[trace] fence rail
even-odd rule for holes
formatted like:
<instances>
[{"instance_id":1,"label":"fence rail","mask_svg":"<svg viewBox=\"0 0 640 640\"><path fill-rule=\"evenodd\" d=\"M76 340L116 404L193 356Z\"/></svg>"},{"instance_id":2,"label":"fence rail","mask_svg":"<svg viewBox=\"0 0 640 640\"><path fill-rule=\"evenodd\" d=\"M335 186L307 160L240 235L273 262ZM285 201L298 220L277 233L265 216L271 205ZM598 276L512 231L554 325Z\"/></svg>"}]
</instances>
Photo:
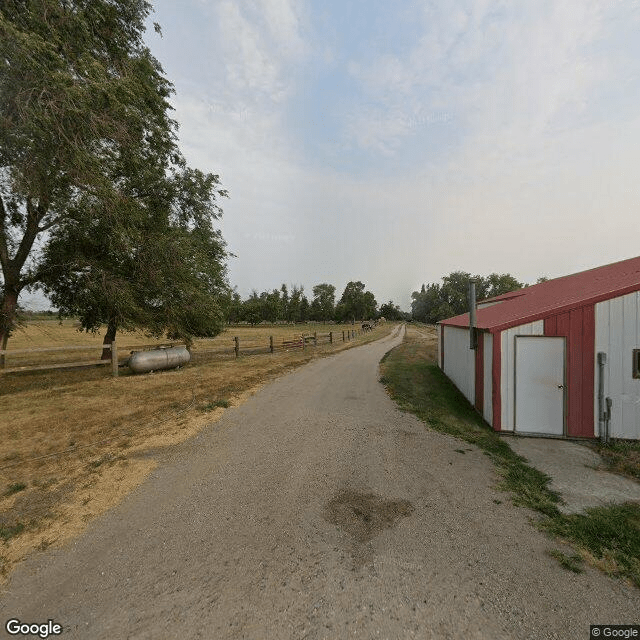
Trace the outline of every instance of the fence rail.
<instances>
[{"instance_id":1,"label":"fence rail","mask_svg":"<svg viewBox=\"0 0 640 640\"><path fill-rule=\"evenodd\" d=\"M0 356L3 365L0 369L0 373L10 373L83 367L95 365L103 365L111 363L112 367L112 374L117 377L118 373L118 348L115 340L110 344L105 344L97 346L42 347L25 349L5 350L0 350ZM112 353L109 360L105 359L75 362L60 362L44 365L31 365L6 368L5 359L7 355L20 355L34 353L40 353L70 351L95 351L99 349L103 351L108 350Z\"/></svg>"},{"instance_id":2,"label":"fence rail","mask_svg":"<svg viewBox=\"0 0 640 640\"><path fill-rule=\"evenodd\" d=\"M28 348L9 350L0 350L0 374L106 365L112 364L112 375L117 377L119 364L118 351L168 347L185 344L176 342L151 345L140 345L120 346L115 341L109 344L86 346L63 346ZM353 340L363 333L360 329L349 329L338 331L305 333L276 341L273 336L263 342L253 338L243 343L237 335L231 340L232 345L226 347L222 345L216 348L206 347L201 349L196 346L191 349L191 361L211 360L294 350L304 350L310 346L316 347L320 344L332 344L339 341L346 342ZM112 356L108 359L90 360L33 365L6 367L5 357L8 356L75 351L99 351L109 350Z\"/></svg>"}]
</instances>

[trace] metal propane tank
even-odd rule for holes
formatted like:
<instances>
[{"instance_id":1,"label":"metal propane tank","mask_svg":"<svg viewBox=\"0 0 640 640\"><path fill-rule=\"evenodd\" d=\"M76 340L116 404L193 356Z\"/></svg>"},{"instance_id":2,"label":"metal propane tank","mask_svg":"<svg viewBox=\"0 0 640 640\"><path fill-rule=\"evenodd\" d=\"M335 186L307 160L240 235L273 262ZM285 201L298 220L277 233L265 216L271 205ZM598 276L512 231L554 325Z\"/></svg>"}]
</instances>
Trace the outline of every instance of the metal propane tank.
<instances>
[{"instance_id":1,"label":"metal propane tank","mask_svg":"<svg viewBox=\"0 0 640 640\"><path fill-rule=\"evenodd\" d=\"M177 346L175 347L160 348L147 351L135 352L130 356L128 363L129 368L135 373L144 373L156 370L170 369L187 364L190 360L190 354L185 346Z\"/></svg>"}]
</instances>

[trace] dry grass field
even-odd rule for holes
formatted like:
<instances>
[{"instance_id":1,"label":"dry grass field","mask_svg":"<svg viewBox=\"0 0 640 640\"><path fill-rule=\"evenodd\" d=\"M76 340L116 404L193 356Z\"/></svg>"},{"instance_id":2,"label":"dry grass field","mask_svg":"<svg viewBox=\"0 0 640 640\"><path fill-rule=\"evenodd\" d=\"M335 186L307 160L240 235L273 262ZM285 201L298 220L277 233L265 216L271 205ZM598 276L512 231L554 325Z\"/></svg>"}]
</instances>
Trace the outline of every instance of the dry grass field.
<instances>
[{"instance_id":1,"label":"dry grass field","mask_svg":"<svg viewBox=\"0 0 640 640\"><path fill-rule=\"evenodd\" d=\"M182 442L219 418L225 407L238 403L273 378L312 359L380 338L395 327L389 322L348 342L342 342L342 330L355 327L325 326L234 327L212 340L195 341L194 362L181 369L135 376L122 369L119 378L111 377L110 367L99 367L0 374L0 582L15 564L35 550L62 543L83 530L87 522L115 504L144 479L156 464L153 451ZM62 345L95 344L98 352L89 358L98 357L103 334L80 334L71 322L40 321L29 324L9 341L9 349ZM324 333L330 330L337 334L334 344L319 343L317 347L282 349L282 342L305 334ZM270 334L274 336L276 353L233 357L233 337L238 335L241 348L268 347ZM119 343L128 347L155 342L141 334L118 336ZM225 358L206 359L204 351L224 351ZM56 358L66 355L56 351Z\"/></svg>"},{"instance_id":2,"label":"dry grass field","mask_svg":"<svg viewBox=\"0 0 640 640\"><path fill-rule=\"evenodd\" d=\"M9 341L8 351L53 347L78 346L94 347L94 350L80 351L73 350L65 351L7 354L5 368L12 368L80 361L89 361L99 359L101 354L104 331L93 334L79 331L77 322L69 319L61 321L55 319L33 320L23 327L19 327ZM242 349L265 348L269 346L269 336L273 335L275 347L282 347L282 343L302 334L325 334L332 330L341 339L341 331L348 329L359 328L359 326L314 324L303 325L248 326L242 325L229 328L213 339L196 340L193 346L195 352L215 352L221 355L234 355L234 337L238 335ZM117 339L119 358L124 359L132 350L150 346L170 344L172 341L150 338L141 332L118 334Z\"/></svg>"}]
</instances>

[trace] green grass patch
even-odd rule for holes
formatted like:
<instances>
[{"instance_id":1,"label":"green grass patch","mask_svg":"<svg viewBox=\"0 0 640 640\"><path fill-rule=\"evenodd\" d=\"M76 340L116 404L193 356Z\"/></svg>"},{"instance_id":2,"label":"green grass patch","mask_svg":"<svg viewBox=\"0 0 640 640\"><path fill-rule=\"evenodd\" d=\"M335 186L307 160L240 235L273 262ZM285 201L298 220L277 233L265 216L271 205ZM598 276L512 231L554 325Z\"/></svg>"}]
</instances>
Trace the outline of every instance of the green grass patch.
<instances>
[{"instance_id":1,"label":"green grass patch","mask_svg":"<svg viewBox=\"0 0 640 640\"><path fill-rule=\"evenodd\" d=\"M549 555L557 560L560 564L564 568L575 573L583 573L583 566L582 568L583 558L578 554L574 554L568 555L556 549L548 551Z\"/></svg>"},{"instance_id":2,"label":"green grass patch","mask_svg":"<svg viewBox=\"0 0 640 640\"><path fill-rule=\"evenodd\" d=\"M25 490L27 487L26 483L18 482L9 485L4 495L6 496L10 496L21 491Z\"/></svg>"},{"instance_id":3,"label":"green grass patch","mask_svg":"<svg viewBox=\"0 0 640 640\"><path fill-rule=\"evenodd\" d=\"M514 452L505 440L490 428L470 404L429 357L425 345L408 337L405 342L389 352L381 364L381 376L392 397L401 408L418 416L432 429L445 433L476 446L492 459L501 478L499 488L511 493L514 504L532 509L542 515L540 526L548 532L565 540L593 558L595 564L612 575L625 576L640 588L640 505L628 504L588 509L584 514L566 515L559 511L560 496L549 488L550 479L547 475L528 465L526 459ZM567 563L578 566L576 556L552 555L565 567ZM624 447L635 447L636 443L615 443L609 447L618 453L627 451Z\"/></svg>"},{"instance_id":4,"label":"green grass patch","mask_svg":"<svg viewBox=\"0 0 640 640\"><path fill-rule=\"evenodd\" d=\"M566 515L559 518L550 519L542 523L543 527L557 536L570 541L589 552L608 573L627 576L638 587L640 587L640 505L630 503L585 509L585 513Z\"/></svg>"},{"instance_id":5,"label":"green grass patch","mask_svg":"<svg viewBox=\"0 0 640 640\"><path fill-rule=\"evenodd\" d=\"M606 444L599 443L594 446L596 450L606 463L610 470L640 481L640 442L616 440Z\"/></svg>"},{"instance_id":6,"label":"green grass patch","mask_svg":"<svg viewBox=\"0 0 640 640\"><path fill-rule=\"evenodd\" d=\"M230 401L223 399L211 401L200 406L200 410L204 412L212 411L217 408L228 408L230 405Z\"/></svg>"},{"instance_id":7,"label":"green grass patch","mask_svg":"<svg viewBox=\"0 0 640 640\"><path fill-rule=\"evenodd\" d=\"M4 525L0 524L0 540L5 542L9 540L13 537L18 535L25 530L25 524L19 522L14 525Z\"/></svg>"}]
</instances>

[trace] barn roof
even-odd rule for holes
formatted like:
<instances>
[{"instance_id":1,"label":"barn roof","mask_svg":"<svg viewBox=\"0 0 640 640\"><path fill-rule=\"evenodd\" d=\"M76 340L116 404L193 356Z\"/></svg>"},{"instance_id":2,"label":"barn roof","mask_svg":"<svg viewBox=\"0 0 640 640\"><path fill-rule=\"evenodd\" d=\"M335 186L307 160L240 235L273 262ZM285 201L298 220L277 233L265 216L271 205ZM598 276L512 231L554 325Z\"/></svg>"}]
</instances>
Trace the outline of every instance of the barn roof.
<instances>
[{"instance_id":1,"label":"barn roof","mask_svg":"<svg viewBox=\"0 0 640 640\"><path fill-rule=\"evenodd\" d=\"M626 260L555 279L482 301L481 304L491 302L495 304L477 310L477 328L493 332L530 322L573 309L623 295L640 290L640 256ZM469 313L442 320L443 325L465 327L469 327Z\"/></svg>"}]
</instances>

